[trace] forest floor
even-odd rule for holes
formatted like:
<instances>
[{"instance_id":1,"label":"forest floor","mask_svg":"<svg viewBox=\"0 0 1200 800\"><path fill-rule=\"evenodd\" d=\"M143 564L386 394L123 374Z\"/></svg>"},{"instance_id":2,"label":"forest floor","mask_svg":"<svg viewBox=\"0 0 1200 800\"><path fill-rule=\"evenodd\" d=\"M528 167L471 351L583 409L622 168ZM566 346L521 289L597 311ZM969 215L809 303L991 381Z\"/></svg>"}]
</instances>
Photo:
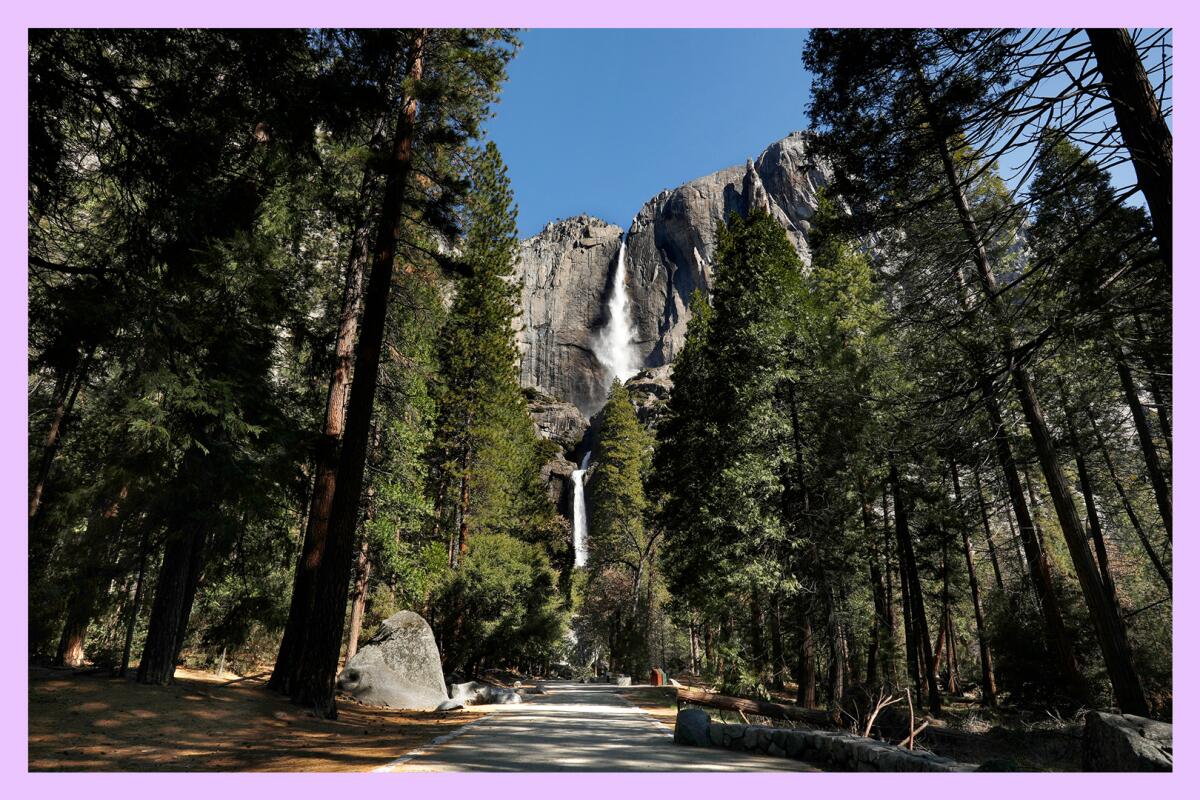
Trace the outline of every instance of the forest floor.
<instances>
[{"instance_id":1,"label":"forest floor","mask_svg":"<svg viewBox=\"0 0 1200 800\"><path fill-rule=\"evenodd\" d=\"M403 712L364 706L341 698L338 721L320 720L265 688L267 673L242 678L178 669L174 686L144 686L127 679L32 667L29 676L29 770L34 771L359 771L372 770L406 752L483 715L475 712Z\"/></svg>"}]
</instances>

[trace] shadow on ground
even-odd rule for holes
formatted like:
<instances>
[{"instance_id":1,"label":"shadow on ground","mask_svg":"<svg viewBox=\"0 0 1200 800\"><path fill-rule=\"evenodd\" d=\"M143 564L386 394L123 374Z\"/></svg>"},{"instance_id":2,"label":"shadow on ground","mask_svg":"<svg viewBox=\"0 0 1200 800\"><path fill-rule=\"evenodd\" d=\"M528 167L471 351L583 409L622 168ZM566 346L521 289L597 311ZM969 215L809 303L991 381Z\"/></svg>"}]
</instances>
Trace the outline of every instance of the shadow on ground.
<instances>
[{"instance_id":1,"label":"shadow on ground","mask_svg":"<svg viewBox=\"0 0 1200 800\"><path fill-rule=\"evenodd\" d=\"M31 667L29 690L29 770L39 771L368 771L479 716L476 712L436 713L401 712L340 702L338 721L319 720L265 688L266 674L231 681L206 673L178 670L173 687L142 686L124 679Z\"/></svg>"}]
</instances>

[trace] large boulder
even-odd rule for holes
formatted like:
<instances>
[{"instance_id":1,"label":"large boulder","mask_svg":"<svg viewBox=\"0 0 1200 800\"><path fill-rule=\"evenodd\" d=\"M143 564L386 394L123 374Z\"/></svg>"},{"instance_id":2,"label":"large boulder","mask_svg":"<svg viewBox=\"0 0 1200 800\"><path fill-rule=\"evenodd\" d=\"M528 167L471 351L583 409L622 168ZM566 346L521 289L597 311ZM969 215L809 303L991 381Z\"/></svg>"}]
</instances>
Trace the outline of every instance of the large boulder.
<instances>
[{"instance_id":1,"label":"large boulder","mask_svg":"<svg viewBox=\"0 0 1200 800\"><path fill-rule=\"evenodd\" d=\"M1126 714L1112 714L1089 710L1085 720L1082 767L1084 771L1121 772L1168 772L1173 770L1172 739L1172 724Z\"/></svg>"},{"instance_id":2,"label":"large boulder","mask_svg":"<svg viewBox=\"0 0 1200 800\"><path fill-rule=\"evenodd\" d=\"M420 615L410 611L401 611L384 622L377 633L351 658L336 680L338 688L366 704L413 710L430 710L438 708L448 699L437 646L430 626Z\"/></svg>"}]
</instances>

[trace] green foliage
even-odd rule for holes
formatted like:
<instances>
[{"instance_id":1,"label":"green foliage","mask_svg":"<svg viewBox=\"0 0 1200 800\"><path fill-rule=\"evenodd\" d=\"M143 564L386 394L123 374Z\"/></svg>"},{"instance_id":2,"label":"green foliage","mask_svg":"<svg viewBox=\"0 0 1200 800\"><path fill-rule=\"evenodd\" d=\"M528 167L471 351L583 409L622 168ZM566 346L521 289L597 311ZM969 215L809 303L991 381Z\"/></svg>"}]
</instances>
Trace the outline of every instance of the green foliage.
<instances>
[{"instance_id":1,"label":"green foliage","mask_svg":"<svg viewBox=\"0 0 1200 800\"><path fill-rule=\"evenodd\" d=\"M431 604L435 628L442 642L453 641L458 644L446 654L445 668L448 673L473 674L484 663L522 668L550 660L557 656L556 647L564 635L564 620L557 588L557 577L543 547L503 534L482 533L473 538L471 547L456 568L449 572L445 584L435 591Z\"/></svg>"}]
</instances>

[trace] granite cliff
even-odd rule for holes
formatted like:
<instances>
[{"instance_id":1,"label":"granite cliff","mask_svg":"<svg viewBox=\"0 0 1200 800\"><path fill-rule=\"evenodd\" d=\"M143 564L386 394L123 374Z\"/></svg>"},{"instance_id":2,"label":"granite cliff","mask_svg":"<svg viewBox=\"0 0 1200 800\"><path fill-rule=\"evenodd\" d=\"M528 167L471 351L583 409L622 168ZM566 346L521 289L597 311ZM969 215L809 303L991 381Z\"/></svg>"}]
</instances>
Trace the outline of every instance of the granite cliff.
<instances>
[{"instance_id":1,"label":"granite cliff","mask_svg":"<svg viewBox=\"0 0 1200 800\"><path fill-rule=\"evenodd\" d=\"M781 222L803 258L808 259L807 232L819 188L826 184L826 173L808 152L806 134L796 132L766 148L756 159L708 175L656 195L637 212L627 232L617 226L585 215L551 223L541 233L521 243L518 272L524 280L518 338L521 384L576 407L588 418L603 405L611 378L597 356L598 333L608 323L605 299L609 294L623 234L626 242L626 288L629 296L634 349L642 368L666 368L682 348L691 306L697 292L706 297L711 287L718 226L733 212L744 213L751 207L764 207ZM669 370L655 369L652 375L669 381Z\"/></svg>"}]
</instances>

